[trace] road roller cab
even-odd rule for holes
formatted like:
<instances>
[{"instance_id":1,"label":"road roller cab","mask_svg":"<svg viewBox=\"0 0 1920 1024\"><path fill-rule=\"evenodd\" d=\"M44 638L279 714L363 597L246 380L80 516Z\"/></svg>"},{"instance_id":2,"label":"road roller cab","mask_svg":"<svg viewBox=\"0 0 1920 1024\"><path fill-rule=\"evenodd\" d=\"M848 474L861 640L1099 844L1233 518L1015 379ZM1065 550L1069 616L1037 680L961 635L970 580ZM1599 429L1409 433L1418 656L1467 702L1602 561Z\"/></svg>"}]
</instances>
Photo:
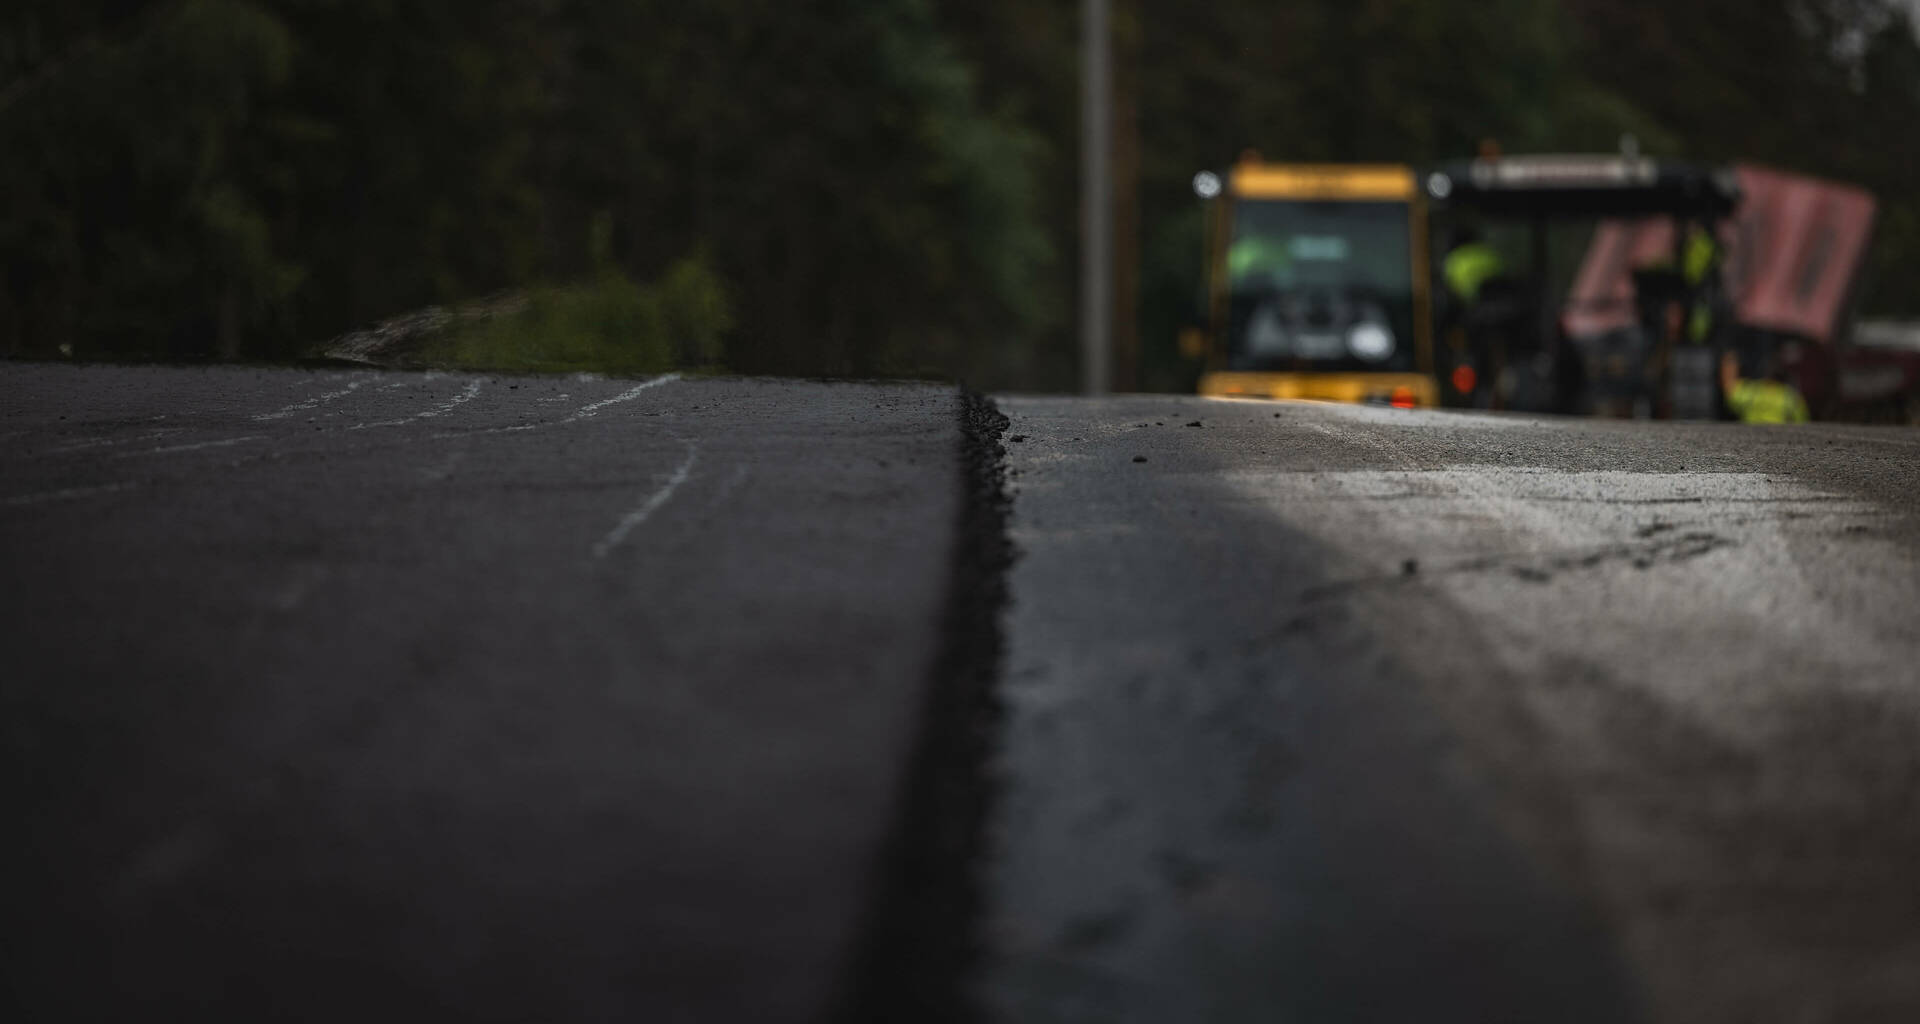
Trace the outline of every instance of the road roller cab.
<instances>
[{"instance_id":1,"label":"road roller cab","mask_svg":"<svg viewBox=\"0 0 1920 1024\"><path fill-rule=\"evenodd\" d=\"M1189 354L1206 360L1198 390L1208 396L1318 399L1414 407L1437 404L1431 349L1425 211L1414 171L1407 166L1270 164L1250 155L1221 177L1205 173L1196 179L1196 191L1210 201L1205 325L1182 340Z\"/></svg>"}]
</instances>

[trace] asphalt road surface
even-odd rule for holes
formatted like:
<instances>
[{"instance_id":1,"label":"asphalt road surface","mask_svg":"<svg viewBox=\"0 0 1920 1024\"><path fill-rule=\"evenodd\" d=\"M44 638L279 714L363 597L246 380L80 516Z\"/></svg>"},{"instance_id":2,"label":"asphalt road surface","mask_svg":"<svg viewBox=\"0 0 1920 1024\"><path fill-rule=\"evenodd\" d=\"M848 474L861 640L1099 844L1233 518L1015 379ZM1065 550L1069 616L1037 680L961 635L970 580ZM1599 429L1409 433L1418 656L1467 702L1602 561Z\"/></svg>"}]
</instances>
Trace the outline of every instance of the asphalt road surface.
<instances>
[{"instance_id":1,"label":"asphalt road surface","mask_svg":"<svg viewBox=\"0 0 1920 1024\"><path fill-rule=\"evenodd\" d=\"M741 1021L828 1020L920 968L888 908L983 947L970 990L985 1019L1008 1021L1908 1021L1920 1011L1920 432L1858 428L1609 423L1177 398L1000 398L1010 512L981 473L980 409L941 387L704 379L523 378L378 372L0 365L0 727L15 827L4 855L9 1017ZM1000 666L990 762L947 763L966 702L941 689L959 661ZM977 850L948 811L993 799ZM990 554L1005 515L1018 558L1003 576ZM978 879L974 897L932 890L949 868Z\"/></svg>"},{"instance_id":2,"label":"asphalt road surface","mask_svg":"<svg viewBox=\"0 0 1920 1024\"><path fill-rule=\"evenodd\" d=\"M1003 1019L1025 1021L1887 1021L1920 1019L1920 432L1604 422L1173 398L1005 399L1017 564L1013 572L990 937L996 957L980 991Z\"/></svg>"},{"instance_id":3,"label":"asphalt road surface","mask_svg":"<svg viewBox=\"0 0 1920 1024\"><path fill-rule=\"evenodd\" d=\"M794 1021L818 1020L846 982L937 645L960 479L956 465L957 400L949 388L707 380L516 379L458 375L0 365L1 730L9 778L4 910L10 1019Z\"/></svg>"}]
</instances>

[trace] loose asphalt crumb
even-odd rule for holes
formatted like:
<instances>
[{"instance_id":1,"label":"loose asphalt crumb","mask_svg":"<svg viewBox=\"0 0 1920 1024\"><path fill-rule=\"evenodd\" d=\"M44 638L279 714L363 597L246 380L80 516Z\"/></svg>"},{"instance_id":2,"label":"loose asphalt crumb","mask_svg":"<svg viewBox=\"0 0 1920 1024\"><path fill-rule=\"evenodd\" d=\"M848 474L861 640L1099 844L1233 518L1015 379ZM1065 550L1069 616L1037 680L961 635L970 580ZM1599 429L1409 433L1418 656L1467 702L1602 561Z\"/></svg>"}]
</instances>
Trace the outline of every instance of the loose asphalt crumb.
<instances>
[{"instance_id":1,"label":"loose asphalt crumb","mask_svg":"<svg viewBox=\"0 0 1920 1024\"><path fill-rule=\"evenodd\" d=\"M1002 715L996 692L1004 647L1001 624L1015 552L1007 531L1011 505L1002 439L1010 422L987 397L966 390L960 394L962 498L953 549L940 650L932 669L916 745L900 800L899 815L883 863L838 1021L961 1024L981 1019L969 993L971 976L982 954L978 928L983 901L979 871L985 844L983 829L996 794L987 769Z\"/></svg>"}]
</instances>

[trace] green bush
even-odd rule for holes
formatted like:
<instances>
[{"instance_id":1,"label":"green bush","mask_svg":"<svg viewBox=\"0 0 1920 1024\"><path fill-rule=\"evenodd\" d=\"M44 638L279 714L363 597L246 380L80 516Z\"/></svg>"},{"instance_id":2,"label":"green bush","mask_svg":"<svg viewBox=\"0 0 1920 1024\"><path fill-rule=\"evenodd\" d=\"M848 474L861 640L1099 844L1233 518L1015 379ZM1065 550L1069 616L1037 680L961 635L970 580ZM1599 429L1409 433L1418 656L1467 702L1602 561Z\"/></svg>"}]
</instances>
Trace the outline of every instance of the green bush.
<instances>
[{"instance_id":1,"label":"green bush","mask_svg":"<svg viewBox=\"0 0 1920 1024\"><path fill-rule=\"evenodd\" d=\"M544 372L587 371L614 374L638 374L714 365L724 360L724 337L732 322L726 287L701 257L681 259L655 284L639 284L617 269L603 268L589 283L533 288L514 309L457 323L427 345L423 354L429 362L461 369Z\"/></svg>"}]
</instances>

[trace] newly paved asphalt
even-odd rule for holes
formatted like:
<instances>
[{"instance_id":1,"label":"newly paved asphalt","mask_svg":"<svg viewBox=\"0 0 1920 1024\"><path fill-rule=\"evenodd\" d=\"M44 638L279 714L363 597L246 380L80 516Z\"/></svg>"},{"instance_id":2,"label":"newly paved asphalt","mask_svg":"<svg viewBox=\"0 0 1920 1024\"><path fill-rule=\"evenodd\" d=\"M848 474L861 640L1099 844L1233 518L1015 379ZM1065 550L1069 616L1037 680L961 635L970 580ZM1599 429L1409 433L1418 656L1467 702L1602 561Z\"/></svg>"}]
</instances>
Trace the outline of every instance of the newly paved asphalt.
<instances>
[{"instance_id":1,"label":"newly paved asphalt","mask_svg":"<svg viewBox=\"0 0 1920 1024\"><path fill-rule=\"evenodd\" d=\"M818 1019L846 984L937 646L959 490L956 395L944 388L705 380L516 379L458 375L0 365L0 738L7 768L6 977L11 1020L135 1019L801 1021Z\"/></svg>"},{"instance_id":2,"label":"newly paved asphalt","mask_svg":"<svg viewBox=\"0 0 1920 1024\"><path fill-rule=\"evenodd\" d=\"M1887 1021L1920 1019L1920 432L1545 420L1334 406L1137 397L1098 401L1005 397L1017 564L1012 574L990 930L994 958L978 989L1002 1019L1024 1021Z\"/></svg>"},{"instance_id":3,"label":"newly paved asphalt","mask_svg":"<svg viewBox=\"0 0 1920 1024\"><path fill-rule=\"evenodd\" d=\"M0 365L0 734L13 828L1 859L9 1019L821 1021L854 1004L870 1019L938 1019L872 993L942 975L894 937L983 948L970 988L986 1019L1005 1021L1906 1021L1920 1018L1920 437L1905 429L1610 423L1158 397L1000 399L1010 511L994 499L990 412L942 387L703 379L522 378L359 371L14 366ZM987 734L942 682L998 657L998 714ZM992 801L968 887L971 822L941 815ZM1004 512L1018 557L1003 579L996 549ZM989 764L928 760L984 747Z\"/></svg>"}]
</instances>

